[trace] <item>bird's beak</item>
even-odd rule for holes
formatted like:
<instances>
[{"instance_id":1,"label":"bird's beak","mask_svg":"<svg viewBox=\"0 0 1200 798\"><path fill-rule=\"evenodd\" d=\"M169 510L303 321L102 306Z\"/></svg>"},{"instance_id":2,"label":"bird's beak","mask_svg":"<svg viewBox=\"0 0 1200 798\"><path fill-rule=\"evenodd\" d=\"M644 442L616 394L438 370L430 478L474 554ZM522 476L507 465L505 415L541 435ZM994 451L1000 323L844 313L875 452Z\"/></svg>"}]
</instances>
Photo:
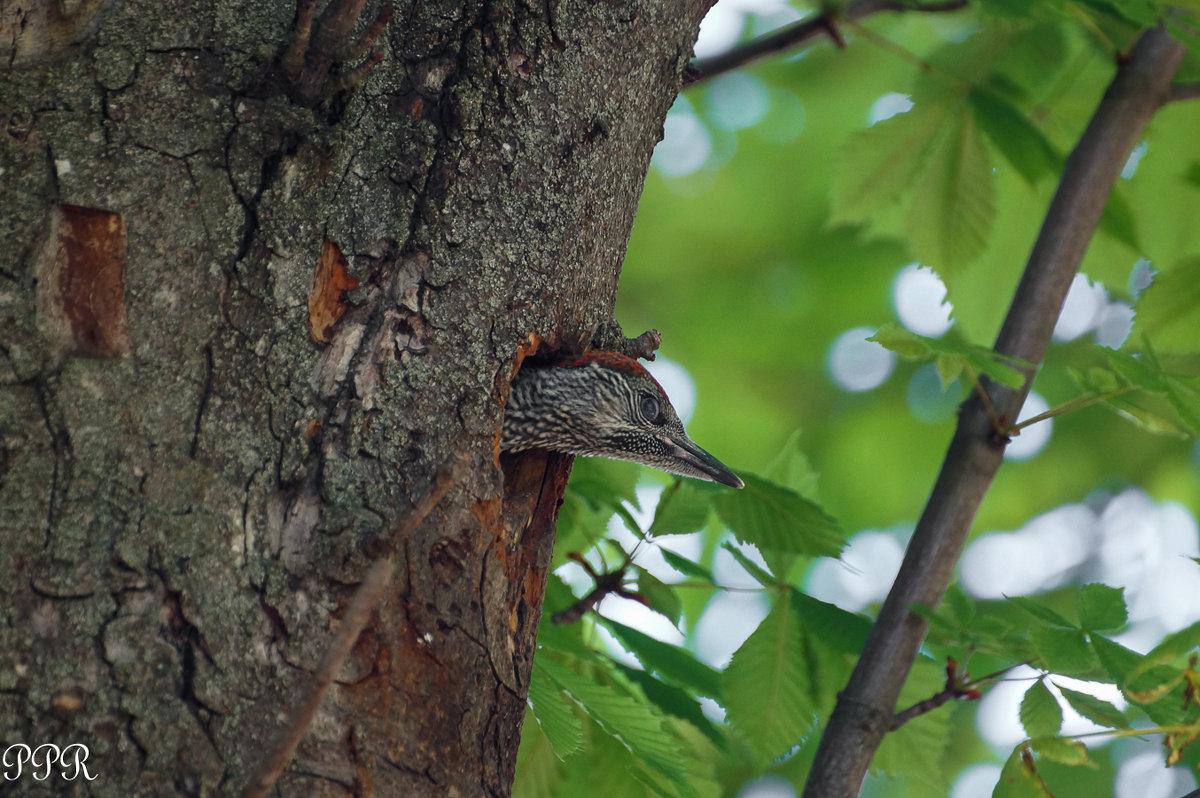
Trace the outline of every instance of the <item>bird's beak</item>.
<instances>
[{"instance_id":1,"label":"bird's beak","mask_svg":"<svg viewBox=\"0 0 1200 798\"><path fill-rule=\"evenodd\" d=\"M745 487L743 481L727 467L706 451L701 448L685 436L660 435L659 439L666 447L670 455L678 461L678 467L672 470L683 475L716 482L738 489Z\"/></svg>"}]
</instances>

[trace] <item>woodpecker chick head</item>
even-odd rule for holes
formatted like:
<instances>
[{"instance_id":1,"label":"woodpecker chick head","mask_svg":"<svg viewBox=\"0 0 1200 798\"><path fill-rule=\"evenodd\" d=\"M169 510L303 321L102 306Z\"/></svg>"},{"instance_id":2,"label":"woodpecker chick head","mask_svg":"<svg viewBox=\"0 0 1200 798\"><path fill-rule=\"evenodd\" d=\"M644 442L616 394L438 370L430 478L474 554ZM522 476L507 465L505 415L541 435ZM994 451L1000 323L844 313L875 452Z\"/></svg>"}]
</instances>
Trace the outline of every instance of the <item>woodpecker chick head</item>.
<instances>
[{"instance_id":1,"label":"woodpecker chick head","mask_svg":"<svg viewBox=\"0 0 1200 798\"><path fill-rule=\"evenodd\" d=\"M511 452L537 448L572 454L633 461L675 474L716 482L737 488L745 487L741 479L711 455L692 442L660 385L637 360L612 352L593 352L551 367L522 369L515 378L508 398L500 449Z\"/></svg>"}]
</instances>

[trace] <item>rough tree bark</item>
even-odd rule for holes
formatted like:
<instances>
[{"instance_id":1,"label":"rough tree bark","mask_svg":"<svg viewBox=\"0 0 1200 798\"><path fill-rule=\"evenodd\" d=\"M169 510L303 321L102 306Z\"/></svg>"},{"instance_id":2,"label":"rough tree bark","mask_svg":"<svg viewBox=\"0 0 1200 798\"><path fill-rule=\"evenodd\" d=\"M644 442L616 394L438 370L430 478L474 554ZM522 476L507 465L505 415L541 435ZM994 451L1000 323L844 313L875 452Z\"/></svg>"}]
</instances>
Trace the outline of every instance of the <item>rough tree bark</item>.
<instances>
[{"instance_id":1,"label":"rough tree bark","mask_svg":"<svg viewBox=\"0 0 1200 798\"><path fill-rule=\"evenodd\" d=\"M414 3L399 5L374 46L384 57L352 91L355 42L376 15L341 1L289 50L305 14L286 2L78 2L68 15L53 0L0 4L0 714L0 744L86 743L93 782L57 786L94 795L230 794L244 787L324 653L354 590L375 558L394 555L397 575L277 787L282 795L504 795L510 788L557 506L570 461L530 456L500 468L496 451L504 396L520 357L540 343L570 349L622 342L610 319L617 278L648 162L708 2ZM425 498L441 476L450 489L423 525L394 542L386 532ZM327 241L337 245L359 285L313 278Z\"/></svg>"}]
</instances>

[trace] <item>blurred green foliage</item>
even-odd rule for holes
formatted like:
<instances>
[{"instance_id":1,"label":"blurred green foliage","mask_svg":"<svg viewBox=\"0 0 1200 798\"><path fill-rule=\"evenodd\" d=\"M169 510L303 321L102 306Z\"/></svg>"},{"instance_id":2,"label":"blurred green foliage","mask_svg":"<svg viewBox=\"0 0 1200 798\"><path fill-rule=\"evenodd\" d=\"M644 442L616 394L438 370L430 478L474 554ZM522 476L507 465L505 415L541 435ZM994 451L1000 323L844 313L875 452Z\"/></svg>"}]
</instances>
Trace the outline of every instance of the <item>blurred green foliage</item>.
<instances>
[{"instance_id":1,"label":"blurred green foliage","mask_svg":"<svg viewBox=\"0 0 1200 798\"><path fill-rule=\"evenodd\" d=\"M626 572L624 585L685 631L685 646L668 645L594 614L573 625L551 625L548 615L580 600L556 574L551 577L518 772L516 795L736 795L745 783L767 772L801 789L821 729L871 621L803 594L804 578L815 557L834 556L857 530L911 527L921 511L953 430L955 407L979 371L1002 376L1009 365L988 354L1065 160L1139 28L1157 22L1166 4L1151 2L988 0L953 13L892 12L841 27L847 48L820 41L686 91L672 114L695 115L712 148L703 166L682 177L651 169L623 271L616 315L631 336L653 326L663 332L662 355L685 366L697 384L697 407L688 427L693 438L747 476L741 495L689 481L669 483L649 523L638 522L635 482L666 480L625 464L580 461L561 512L556 565L597 545L615 512L646 549L673 535L705 531L700 557L667 554L681 584L667 584L644 570L628 546L600 545L589 559ZM1027 460L1006 462L985 501L973 533L1013 529L1055 506L1131 485L1200 512L1200 288L1200 101L1175 102L1157 114L1113 195L1081 270L1138 313L1131 336L1119 352L1097 345L1092 334L1052 345L1033 387L1053 407L1073 402L1080 407L1054 419L1049 445ZM1049 685L1077 712L1119 736L1158 726L1166 752L1194 768L1198 678L1188 657L1200 640L1200 626L1188 627L1143 657L1111 639L1128 618L1121 587L1096 584L1010 601L974 601L955 586L939 608L920 608L932 628L901 701L906 706L945 689L947 656L977 677L1028 662L1043 676L1029 683L1019 713L1029 744L999 756L975 732L975 703L953 703L923 715L885 738L864 796L942 796L962 768L983 761L1003 768L997 796L1094 796L1110 789L1116 765L1110 748L1088 749L1061 733L1062 713ZM720 673L695 658L691 636L710 598L723 588L711 571L716 551L729 552L764 596L766 616ZM955 324L940 341L900 329L892 292L898 271L913 261L932 267L947 287ZM880 330L882 343L904 355L881 386L855 393L836 386L827 367L832 342L857 326ZM933 363L950 393L937 412L914 414L907 398L913 379L926 377ZM1188 27L1200 5L1184 1L1168 21L1191 48L1178 80L1200 78L1200 50ZM1129 704L1125 709L1055 682L1055 674L1118 684ZM912 110L870 125L870 109L885 94L911 98ZM640 665L606 654L598 629L605 628ZM748 120L730 116L730 91L743 108L763 107ZM1136 277L1147 261L1155 279L1148 289ZM750 557L730 540L754 544L763 559ZM723 721L701 711L713 700Z\"/></svg>"}]
</instances>

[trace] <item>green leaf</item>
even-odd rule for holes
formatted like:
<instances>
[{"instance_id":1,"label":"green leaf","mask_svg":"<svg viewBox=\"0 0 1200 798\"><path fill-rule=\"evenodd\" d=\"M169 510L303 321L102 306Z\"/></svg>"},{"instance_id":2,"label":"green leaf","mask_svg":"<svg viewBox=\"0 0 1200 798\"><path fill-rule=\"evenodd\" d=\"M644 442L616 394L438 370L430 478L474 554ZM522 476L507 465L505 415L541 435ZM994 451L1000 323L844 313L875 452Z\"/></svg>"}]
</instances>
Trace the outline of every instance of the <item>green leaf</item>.
<instances>
[{"instance_id":1,"label":"green leaf","mask_svg":"<svg viewBox=\"0 0 1200 798\"><path fill-rule=\"evenodd\" d=\"M790 592L791 599L799 616L804 619L804 627L809 636L819 641L835 653L857 657L860 652L872 627L872 621L862 615L848 611L828 602L822 601L793 588Z\"/></svg>"},{"instance_id":2,"label":"green leaf","mask_svg":"<svg viewBox=\"0 0 1200 798\"><path fill-rule=\"evenodd\" d=\"M1019 747L1012 752L1002 768L999 780L992 794L992 798L1053 798L1044 783L1032 766L1032 761L1027 761L1022 755L1023 747Z\"/></svg>"},{"instance_id":3,"label":"green leaf","mask_svg":"<svg viewBox=\"0 0 1200 798\"><path fill-rule=\"evenodd\" d=\"M1077 0L1080 6L1091 9L1096 15L1113 17L1137 28L1152 26L1158 23L1161 11L1154 3L1147 0L1084 0Z\"/></svg>"},{"instance_id":4,"label":"green leaf","mask_svg":"<svg viewBox=\"0 0 1200 798\"><path fill-rule=\"evenodd\" d=\"M1106 350L1105 354L1110 365L1116 373L1128 383L1138 388L1152 393L1163 394L1167 392L1168 386L1157 360L1149 353L1134 354L1113 350Z\"/></svg>"},{"instance_id":5,"label":"green leaf","mask_svg":"<svg viewBox=\"0 0 1200 798\"><path fill-rule=\"evenodd\" d=\"M1149 717L1161 725L1174 725L1185 721L1182 698L1185 685L1185 671L1165 666L1156 666L1132 678L1122 686L1123 694Z\"/></svg>"},{"instance_id":6,"label":"green leaf","mask_svg":"<svg viewBox=\"0 0 1200 798\"><path fill-rule=\"evenodd\" d=\"M611 795L630 796L630 798L675 798L679 793L659 788L653 781L653 775L639 758L619 739L606 733L593 719L585 729L587 740L587 755L574 757L568 767L560 767L561 778L554 796Z\"/></svg>"},{"instance_id":7,"label":"green leaf","mask_svg":"<svg viewBox=\"0 0 1200 798\"><path fill-rule=\"evenodd\" d=\"M565 691L597 724L604 732L621 742L634 756L648 767L673 781L685 784L685 776L679 764L680 753L676 738L664 730L662 719L648 702L639 700L612 684L602 685L572 669L556 662L546 661L540 664L544 672L560 689Z\"/></svg>"},{"instance_id":8,"label":"green leaf","mask_svg":"<svg viewBox=\"0 0 1200 798\"><path fill-rule=\"evenodd\" d=\"M619 670L628 679L642 689L648 699L664 713L686 721L694 726L717 745L723 748L728 745L723 732L706 717L695 695L682 688L664 682L644 671L618 665Z\"/></svg>"},{"instance_id":9,"label":"green leaf","mask_svg":"<svg viewBox=\"0 0 1200 798\"><path fill-rule=\"evenodd\" d=\"M722 544L722 548L733 556L742 567L754 578L765 587L776 587L780 581L769 571L764 569L748 557L729 541Z\"/></svg>"},{"instance_id":10,"label":"green leaf","mask_svg":"<svg viewBox=\"0 0 1200 798\"><path fill-rule=\"evenodd\" d=\"M1129 724L1123 713L1112 704L1095 696L1064 687L1056 683L1055 685L1069 704L1078 714L1096 724L1112 728L1129 728Z\"/></svg>"},{"instance_id":11,"label":"green leaf","mask_svg":"<svg viewBox=\"0 0 1200 798\"><path fill-rule=\"evenodd\" d=\"M638 522L626 504L622 503L612 505L612 509L616 516L619 517L627 529L632 532L639 538L645 538L645 533L641 528Z\"/></svg>"},{"instance_id":12,"label":"green leaf","mask_svg":"<svg viewBox=\"0 0 1200 798\"><path fill-rule=\"evenodd\" d=\"M659 551L670 566L679 572L711 584L714 580L711 571L689 559L662 546Z\"/></svg>"},{"instance_id":13,"label":"green leaf","mask_svg":"<svg viewBox=\"0 0 1200 798\"><path fill-rule=\"evenodd\" d=\"M601 458L577 458L573 466L569 483L569 489L581 497L594 509L616 509L626 502L636 507L637 503L635 488L639 473L638 466L632 463Z\"/></svg>"},{"instance_id":14,"label":"green leaf","mask_svg":"<svg viewBox=\"0 0 1200 798\"><path fill-rule=\"evenodd\" d=\"M943 391L947 390L952 383L960 376L964 368L965 362L963 358L955 355L940 354L935 357L935 364L941 383Z\"/></svg>"},{"instance_id":15,"label":"green leaf","mask_svg":"<svg viewBox=\"0 0 1200 798\"><path fill-rule=\"evenodd\" d=\"M1092 648L1098 660L1105 671L1114 683L1121 684L1143 659L1142 655L1100 635L1092 635L1090 640Z\"/></svg>"},{"instance_id":16,"label":"green leaf","mask_svg":"<svg viewBox=\"0 0 1200 798\"><path fill-rule=\"evenodd\" d=\"M1061 166L1062 157L1041 131L1029 121L1028 117L999 95L986 89L976 88L968 97L980 128L1014 169L1028 182L1032 184L1044 177L1057 174Z\"/></svg>"},{"instance_id":17,"label":"green leaf","mask_svg":"<svg viewBox=\"0 0 1200 798\"><path fill-rule=\"evenodd\" d=\"M1179 377L1167 376L1166 381L1168 387L1167 398L1173 408L1187 427L1192 436L1200 436L1200 390L1192 384Z\"/></svg>"},{"instance_id":18,"label":"green leaf","mask_svg":"<svg viewBox=\"0 0 1200 798\"><path fill-rule=\"evenodd\" d=\"M980 0L979 6L985 13L1008 19L1025 21L1033 15L1034 11L1044 4L1043 0Z\"/></svg>"},{"instance_id":19,"label":"green leaf","mask_svg":"<svg viewBox=\"0 0 1200 798\"><path fill-rule=\"evenodd\" d=\"M593 651L584 640L584 624L558 624L544 622L539 625L537 642L539 646L553 649L580 659L587 659L593 656ZM557 574L551 573L547 582L544 606L547 615L564 610L574 604L579 600Z\"/></svg>"},{"instance_id":20,"label":"green leaf","mask_svg":"<svg viewBox=\"0 0 1200 798\"><path fill-rule=\"evenodd\" d=\"M943 605L959 624L965 626L970 624L976 616L976 606L974 600L969 597L961 587L957 580L948 587L943 600Z\"/></svg>"},{"instance_id":21,"label":"green leaf","mask_svg":"<svg viewBox=\"0 0 1200 798\"><path fill-rule=\"evenodd\" d=\"M1158 351L1171 354L1200 354L1200 262L1200 258L1189 258L1164 269L1155 275L1153 282L1140 295L1135 307L1136 313L1131 340L1150 340Z\"/></svg>"},{"instance_id":22,"label":"green leaf","mask_svg":"<svg viewBox=\"0 0 1200 798\"><path fill-rule=\"evenodd\" d=\"M879 328L875 335L867 339L876 343L906 359L923 360L934 356L938 352L934 348L936 340L913 333L893 322L888 322Z\"/></svg>"},{"instance_id":23,"label":"green leaf","mask_svg":"<svg viewBox=\"0 0 1200 798\"><path fill-rule=\"evenodd\" d=\"M1124 384L1113 371L1099 367L1090 367L1086 371L1068 370L1072 377L1083 390L1097 395L1112 392Z\"/></svg>"},{"instance_id":24,"label":"green leaf","mask_svg":"<svg viewBox=\"0 0 1200 798\"><path fill-rule=\"evenodd\" d=\"M1031 640L1042 662L1049 671L1081 678L1086 678L1092 675L1098 665L1083 631L1075 629L1070 630L1042 627L1037 627L1031 631Z\"/></svg>"},{"instance_id":25,"label":"green leaf","mask_svg":"<svg viewBox=\"0 0 1200 798\"><path fill-rule=\"evenodd\" d=\"M1056 736L1046 736L1030 740L1030 746L1038 755L1059 763L1067 765L1082 765L1090 763L1086 747L1079 741Z\"/></svg>"},{"instance_id":26,"label":"green leaf","mask_svg":"<svg viewBox=\"0 0 1200 798\"><path fill-rule=\"evenodd\" d=\"M879 331L869 339L907 359L920 360L937 359L939 374L943 375L944 387L949 384L945 377L957 377L963 366L969 366L976 374L986 374L997 382L1012 388L1019 388L1025 382L1025 376L1017 367L1027 368L1032 372L1033 366L1019 359L1003 356L985 347L955 341L951 338L934 339L915 334L894 323L890 322L880 327ZM951 361L957 362L957 366L951 365Z\"/></svg>"},{"instance_id":27,"label":"green leaf","mask_svg":"<svg viewBox=\"0 0 1200 798\"><path fill-rule=\"evenodd\" d=\"M1032 738L1058 735L1062 724L1062 711L1055 697L1046 686L1043 680L1039 679L1028 688L1020 704L1019 715L1021 723L1027 735Z\"/></svg>"},{"instance_id":28,"label":"green leaf","mask_svg":"<svg viewBox=\"0 0 1200 798\"><path fill-rule=\"evenodd\" d=\"M513 795L523 798L555 798L561 794L560 785L562 779L561 764L557 753L541 730L531 709L527 708L518 752L513 790Z\"/></svg>"},{"instance_id":29,"label":"green leaf","mask_svg":"<svg viewBox=\"0 0 1200 798\"><path fill-rule=\"evenodd\" d=\"M1118 183L1113 188L1104 207L1099 225L1099 229L1131 249L1136 250L1142 249L1137 229L1136 215L1126 193L1123 183Z\"/></svg>"},{"instance_id":30,"label":"green leaf","mask_svg":"<svg viewBox=\"0 0 1200 798\"><path fill-rule=\"evenodd\" d=\"M745 490L727 491L717 495L714 502L719 516L740 541L752 543L760 548L809 556L837 556L844 546L845 534L839 525L815 503L788 489L751 474L744 474Z\"/></svg>"},{"instance_id":31,"label":"green leaf","mask_svg":"<svg viewBox=\"0 0 1200 798\"><path fill-rule=\"evenodd\" d=\"M607 533L607 526L613 512L610 506L595 507L577 493L568 488L564 495L563 503L559 510L556 534L555 567L565 562L567 552L585 550L597 544Z\"/></svg>"},{"instance_id":32,"label":"green leaf","mask_svg":"<svg viewBox=\"0 0 1200 798\"><path fill-rule=\"evenodd\" d=\"M541 666L543 658L539 657L534 659L529 689L529 700L536 722L559 760L564 760L582 747L582 724L572 705Z\"/></svg>"},{"instance_id":33,"label":"green leaf","mask_svg":"<svg viewBox=\"0 0 1200 798\"><path fill-rule=\"evenodd\" d=\"M814 501L818 499L816 494L818 477L800 443L801 431L795 430L780 451L764 471L764 476L776 484L794 491L800 495Z\"/></svg>"},{"instance_id":34,"label":"green leaf","mask_svg":"<svg viewBox=\"0 0 1200 798\"><path fill-rule=\"evenodd\" d=\"M988 348L974 345L956 345L949 341L941 342L948 348L957 348L961 350L961 359L977 374L985 374L996 382L1014 389L1019 388L1025 383L1026 377L1016 366L1022 366L1032 373L1037 369L1031 364L1025 363L1017 358L1008 358Z\"/></svg>"},{"instance_id":35,"label":"green leaf","mask_svg":"<svg viewBox=\"0 0 1200 798\"><path fill-rule=\"evenodd\" d=\"M1091 635L1091 646L1099 661L1112 680L1119 686L1125 696L1132 701L1155 722L1162 725L1169 725L1179 722L1183 716L1176 701L1170 699L1172 691L1181 692L1180 683L1181 672L1177 669L1161 665L1146 666L1146 657L1098 634Z\"/></svg>"},{"instance_id":36,"label":"green leaf","mask_svg":"<svg viewBox=\"0 0 1200 798\"><path fill-rule=\"evenodd\" d=\"M1180 660L1193 649L1200 645L1200 622L1196 622L1182 630L1167 635L1152 649L1144 657L1137 667L1133 668L1126 677L1129 682L1134 682L1137 677L1145 673L1155 666L1173 661Z\"/></svg>"},{"instance_id":37,"label":"green leaf","mask_svg":"<svg viewBox=\"0 0 1200 798\"><path fill-rule=\"evenodd\" d=\"M970 629L971 637L967 638L968 642L978 645L978 649L1006 660L1018 662L1033 662L1038 655L1034 646L1028 638L1028 631L1023 629L1019 630L1009 626L999 619L984 617Z\"/></svg>"},{"instance_id":38,"label":"green leaf","mask_svg":"<svg viewBox=\"0 0 1200 798\"><path fill-rule=\"evenodd\" d=\"M1187 438L1191 433L1174 418L1168 418L1162 413L1136 404L1124 396L1118 396L1107 399L1105 404L1123 418L1143 430L1152 434L1165 435L1181 438Z\"/></svg>"},{"instance_id":39,"label":"green leaf","mask_svg":"<svg viewBox=\"0 0 1200 798\"><path fill-rule=\"evenodd\" d=\"M872 762L872 769L882 771L909 784L909 795L944 795L949 791L948 774L940 761L949 741L950 713L939 710L923 713L885 735ZM915 662L899 698L897 707L906 707L940 692L945 684L944 670L923 656Z\"/></svg>"},{"instance_id":40,"label":"green leaf","mask_svg":"<svg viewBox=\"0 0 1200 798\"><path fill-rule=\"evenodd\" d=\"M926 103L873 125L850 136L839 154L831 189L831 224L870 222L878 212L893 204L908 191L921 173L939 128L946 119L945 104Z\"/></svg>"},{"instance_id":41,"label":"green leaf","mask_svg":"<svg viewBox=\"0 0 1200 798\"><path fill-rule=\"evenodd\" d=\"M1082 586L1078 596L1078 613L1082 627L1089 631L1111 631L1123 627L1127 621L1127 610L1123 595L1123 588L1114 588L1096 582Z\"/></svg>"},{"instance_id":42,"label":"green leaf","mask_svg":"<svg viewBox=\"0 0 1200 798\"><path fill-rule=\"evenodd\" d=\"M798 614L790 600L777 600L769 614L735 653L724 673L722 692L729 722L747 742L758 765L763 765L798 743L811 724L816 710L810 696L811 687L806 666L806 646Z\"/></svg>"},{"instance_id":43,"label":"green leaf","mask_svg":"<svg viewBox=\"0 0 1200 798\"><path fill-rule=\"evenodd\" d=\"M908 234L913 254L918 260L944 275L960 271L984 250L994 217L994 189L991 163L983 146L972 115L965 106L953 118L954 124L939 137L926 165L918 177L908 214Z\"/></svg>"},{"instance_id":44,"label":"green leaf","mask_svg":"<svg viewBox=\"0 0 1200 798\"><path fill-rule=\"evenodd\" d=\"M1054 610L1032 599L1022 596L1009 596L1005 599L1033 617L1045 623L1058 627L1072 629L1077 628L1075 624L1065 618Z\"/></svg>"},{"instance_id":45,"label":"green leaf","mask_svg":"<svg viewBox=\"0 0 1200 798\"><path fill-rule=\"evenodd\" d=\"M925 619L930 627L928 637L933 641L941 644L958 643L964 635L965 630L955 621L942 615L922 604L914 604L909 607L910 611Z\"/></svg>"},{"instance_id":46,"label":"green leaf","mask_svg":"<svg viewBox=\"0 0 1200 798\"><path fill-rule=\"evenodd\" d=\"M654 518L648 530L650 535L684 534L702 530L707 523L712 509L713 493L703 492L695 487L690 480L679 479L664 490L657 505Z\"/></svg>"},{"instance_id":47,"label":"green leaf","mask_svg":"<svg viewBox=\"0 0 1200 798\"><path fill-rule=\"evenodd\" d=\"M697 659L685 649L653 638L637 630L609 619L603 619L602 623L609 629L622 645L632 653L646 669L657 673L660 678L690 689L699 694L713 698L719 698L720 682L720 673Z\"/></svg>"},{"instance_id":48,"label":"green leaf","mask_svg":"<svg viewBox=\"0 0 1200 798\"><path fill-rule=\"evenodd\" d=\"M663 582L643 568L634 566L638 573L637 586L637 593L647 600L651 609L661 614L678 627L682 612L682 604L678 594L672 586Z\"/></svg>"}]
</instances>

